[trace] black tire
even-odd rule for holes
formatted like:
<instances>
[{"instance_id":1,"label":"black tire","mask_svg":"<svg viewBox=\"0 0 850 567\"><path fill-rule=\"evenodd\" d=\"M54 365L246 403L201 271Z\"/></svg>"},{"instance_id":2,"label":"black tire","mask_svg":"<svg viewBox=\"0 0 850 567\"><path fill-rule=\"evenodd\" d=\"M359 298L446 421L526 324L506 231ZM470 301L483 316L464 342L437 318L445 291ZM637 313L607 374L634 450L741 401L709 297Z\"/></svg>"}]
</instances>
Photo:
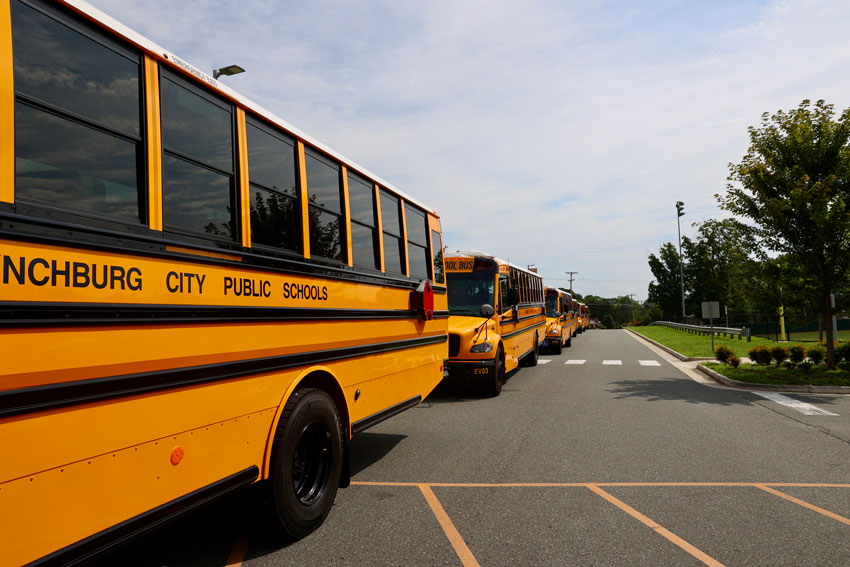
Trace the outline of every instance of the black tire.
<instances>
[{"instance_id":1,"label":"black tire","mask_svg":"<svg viewBox=\"0 0 850 567\"><path fill-rule=\"evenodd\" d=\"M505 366L503 350L502 346L499 344L496 355L493 375L485 382L484 389L485 394L491 397L495 397L499 396L501 392Z\"/></svg>"},{"instance_id":2,"label":"black tire","mask_svg":"<svg viewBox=\"0 0 850 567\"><path fill-rule=\"evenodd\" d=\"M560 336L558 341L554 344L553 348L555 354L561 354L562 352L562 338L564 337Z\"/></svg>"},{"instance_id":3,"label":"black tire","mask_svg":"<svg viewBox=\"0 0 850 567\"><path fill-rule=\"evenodd\" d=\"M533 367L538 364L539 348L538 339L537 334L535 334L534 341L534 346L532 350L525 358L525 365L529 367Z\"/></svg>"},{"instance_id":4,"label":"black tire","mask_svg":"<svg viewBox=\"0 0 850 567\"><path fill-rule=\"evenodd\" d=\"M328 394L322 390L307 388L295 392L286 403L274 440L270 470L271 498L274 513L284 533L292 539L303 538L318 528L331 510L340 481L343 461L343 432L336 406Z\"/></svg>"},{"instance_id":5,"label":"black tire","mask_svg":"<svg viewBox=\"0 0 850 567\"><path fill-rule=\"evenodd\" d=\"M571 347L572 336L570 335L567 339L565 343L566 348L567 347Z\"/></svg>"}]
</instances>

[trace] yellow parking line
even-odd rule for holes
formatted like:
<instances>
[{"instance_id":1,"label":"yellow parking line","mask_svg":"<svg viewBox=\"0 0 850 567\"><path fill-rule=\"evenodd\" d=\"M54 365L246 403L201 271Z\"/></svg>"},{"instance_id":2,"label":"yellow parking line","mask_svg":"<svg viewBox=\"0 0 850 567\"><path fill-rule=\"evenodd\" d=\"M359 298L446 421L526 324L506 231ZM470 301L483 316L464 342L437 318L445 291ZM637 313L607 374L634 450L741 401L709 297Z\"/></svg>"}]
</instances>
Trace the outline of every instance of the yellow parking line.
<instances>
[{"instance_id":1,"label":"yellow parking line","mask_svg":"<svg viewBox=\"0 0 850 567\"><path fill-rule=\"evenodd\" d=\"M464 567L481 567L454 526L451 520L438 500L429 485L421 484L418 486L428 502L433 512L450 542L454 548Z\"/></svg>"},{"instance_id":2,"label":"yellow parking line","mask_svg":"<svg viewBox=\"0 0 850 567\"><path fill-rule=\"evenodd\" d=\"M819 507L776 490L766 485L756 484L755 486L767 492L775 495L811 510L819 513L843 523L850 526L850 519L844 517Z\"/></svg>"},{"instance_id":3,"label":"yellow parking line","mask_svg":"<svg viewBox=\"0 0 850 567\"><path fill-rule=\"evenodd\" d=\"M235 543L227 560L226 567L241 567L246 552L249 544L249 538L243 534Z\"/></svg>"},{"instance_id":4,"label":"yellow parking line","mask_svg":"<svg viewBox=\"0 0 850 567\"><path fill-rule=\"evenodd\" d=\"M711 567L724 567L723 564L717 561L689 543L658 524L649 518L602 489L598 485L587 484L586 487L590 490L616 506L650 528L654 531L707 565Z\"/></svg>"}]
</instances>

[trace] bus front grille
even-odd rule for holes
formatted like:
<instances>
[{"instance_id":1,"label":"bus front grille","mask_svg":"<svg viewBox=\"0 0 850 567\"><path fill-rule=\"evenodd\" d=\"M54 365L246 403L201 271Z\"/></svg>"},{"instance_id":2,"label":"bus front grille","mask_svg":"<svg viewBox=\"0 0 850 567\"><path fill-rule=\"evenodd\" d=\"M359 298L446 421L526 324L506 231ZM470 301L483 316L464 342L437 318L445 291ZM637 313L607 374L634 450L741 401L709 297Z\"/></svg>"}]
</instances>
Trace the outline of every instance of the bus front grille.
<instances>
[{"instance_id":1,"label":"bus front grille","mask_svg":"<svg viewBox=\"0 0 850 567\"><path fill-rule=\"evenodd\" d=\"M449 334L449 356L454 357L459 354L460 344L460 336L456 334Z\"/></svg>"}]
</instances>

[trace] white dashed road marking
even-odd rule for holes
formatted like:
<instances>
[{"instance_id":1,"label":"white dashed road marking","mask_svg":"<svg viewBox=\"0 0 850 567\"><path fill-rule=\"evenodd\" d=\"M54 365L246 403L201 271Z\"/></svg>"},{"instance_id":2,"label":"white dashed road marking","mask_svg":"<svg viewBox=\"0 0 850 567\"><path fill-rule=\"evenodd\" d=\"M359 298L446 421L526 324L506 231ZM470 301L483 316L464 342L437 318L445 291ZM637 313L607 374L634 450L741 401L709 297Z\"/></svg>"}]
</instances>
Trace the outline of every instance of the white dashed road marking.
<instances>
[{"instance_id":1,"label":"white dashed road marking","mask_svg":"<svg viewBox=\"0 0 850 567\"><path fill-rule=\"evenodd\" d=\"M580 365L585 364L586 360L570 359L565 362L565 364L570 365Z\"/></svg>"},{"instance_id":2,"label":"white dashed road marking","mask_svg":"<svg viewBox=\"0 0 850 567\"><path fill-rule=\"evenodd\" d=\"M622 365L622 361L620 360L603 360L602 365Z\"/></svg>"},{"instance_id":3,"label":"white dashed road marking","mask_svg":"<svg viewBox=\"0 0 850 567\"><path fill-rule=\"evenodd\" d=\"M642 366L660 366L660 362L656 360L639 360L639 364Z\"/></svg>"},{"instance_id":4,"label":"white dashed road marking","mask_svg":"<svg viewBox=\"0 0 850 567\"><path fill-rule=\"evenodd\" d=\"M538 362L540 364L546 364L552 361L550 360L552 359L539 359Z\"/></svg>"},{"instance_id":5,"label":"white dashed road marking","mask_svg":"<svg viewBox=\"0 0 850 567\"><path fill-rule=\"evenodd\" d=\"M832 413L817 407L811 404L806 403L775 392L753 392L753 393L772 401L792 408L806 415L838 416L838 414Z\"/></svg>"}]
</instances>

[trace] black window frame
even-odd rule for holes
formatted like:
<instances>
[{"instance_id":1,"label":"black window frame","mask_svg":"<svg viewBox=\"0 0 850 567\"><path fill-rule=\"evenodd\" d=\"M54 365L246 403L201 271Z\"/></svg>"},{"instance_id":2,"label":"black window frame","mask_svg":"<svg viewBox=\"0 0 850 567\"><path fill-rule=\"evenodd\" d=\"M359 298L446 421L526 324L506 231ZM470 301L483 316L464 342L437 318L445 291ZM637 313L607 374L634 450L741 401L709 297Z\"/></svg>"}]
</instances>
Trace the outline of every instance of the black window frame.
<instances>
[{"instance_id":1,"label":"black window frame","mask_svg":"<svg viewBox=\"0 0 850 567\"><path fill-rule=\"evenodd\" d=\"M343 193L342 164L319 150L305 145L304 150L304 168L306 183L306 191L308 199L308 215L307 228L310 241L310 257L335 264L348 264L348 238L346 224L346 204ZM331 167L336 167L337 175L337 183L340 207L339 213L321 205L312 203L309 198L310 189L308 165L308 157L315 159ZM316 209L323 213L337 217L339 225L340 249L341 258L334 258L315 254L313 247L312 231L309 225L309 209Z\"/></svg>"},{"instance_id":2,"label":"black window frame","mask_svg":"<svg viewBox=\"0 0 850 567\"><path fill-rule=\"evenodd\" d=\"M409 277L421 277L418 275L414 275L414 270L411 264L412 259L420 256L413 253L415 248L417 253L421 250L422 255L425 259L425 273L424 278L433 281L432 261L429 253L428 238L429 232L428 213L420 208L407 201L404 201L405 219L405 231L406 251L408 259L408 267ZM422 242L417 242L411 239L412 235L411 226L411 216L407 213L412 213L412 216L417 217L421 215L422 219Z\"/></svg>"},{"instance_id":3,"label":"black window frame","mask_svg":"<svg viewBox=\"0 0 850 567\"><path fill-rule=\"evenodd\" d=\"M252 187L256 187L262 190L280 195L294 201L295 218L297 237L297 250L256 242L253 237L253 226L250 227L251 233L251 247L261 250L291 256L303 257L304 250L303 223L301 180L300 171L301 167L298 149L298 139L269 123L258 116L246 112L246 157L248 165L249 217L253 195ZM295 195L291 195L277 189L269 187L259 182L252 181L251 176L250 148L248 144L248 127L254 127L273 137L278 139L287 144L291 144L293 148L293 157L295 180Z\"/></svg>"},{"instance_id":4,"label":"black window frame","mask_svg":"<svg viewBox=\"0 0 850 567\"><path fill-rule=\"evenodd\" d=\"M241 217L240 178L238 150L237 111L236 105L203 88L187 77L160 64L158 68L159 80L162 175L162 216L163 232L178 239L194 241L209 241L231 245L241 243L242 228ZM231 139L231 159L232 171L228 172L202 161L198 158L166 146L164 128L164 106L161 99L162 85L167 80L230 113ZM167 156L213 173L229 177L230 195L230 213L231 237L198 231L166 223L166 193L165 162Z\"/></svg>"},{"instance_id":5,"label":"black window frame","mask_svg":"<svg viewBox=\"0 0 850 567\"><path fill-rule=\"evenodd\" d=\"M96 228L141 234L150 234L150 208L148 197L147 143L148 139L146 112L146 79L143 53L139 51L104 31L90 25L63 8L37 0L12 0L39 13L137 65L138 71L138 119L139 135L133 135L19 91L15 81L13 111L21 104L30 108L130 143L135 144L135 164L138 217L135 221L92 210L71 208L19 195L16 187L13 207L15 212L22 215L59 222L64 222ZM14 30L12 30L12 46L14 46ZM13 63L12 76L15 72ZM14 9L10 4L10 11Z\"/></svg>"},{"instance_id":6,"label":"black window frame","mask_svg":"<svg viewBox=\"0 0 850 567\"><path fill-rule=\"evenodd\" d=\"M376 271L380 271L381 260L380 255L377 202L374 182L367 178L349 169L346 169L348 192L348 201L346 204L351 224L352 264L353 268ZM372 225L367 224L362 218L355 218L354 211L351 205L352 182L359 183L368 188L371 198L371 207ZM372 235L372 248L373 264L369 266L360 265L356 262L355 241L353 233L355 225L370 230Z\"/></svg>"},{"instance_id":7,"label":"black window frame","mask_svg":"<svg viewBox=\"0 0 850 567\"><path fill-rule=\"evenodd\" d=\"M397 195L384 188L380 188L379 193L379 199L381 202L381 212L382 220L381 229L384 252L384 269L385 273L399 274L403 276L407 276L407 250L405 245L406 239L404 233L404 225L402 217L402 208L403 200ZM394 201L398 223L399 232L396 234L388 231L386 226L383 222L383 217L386 212L383 201L383 196ZM386 264L387 242L387 237L390 237L397 247L399 252L400 268L401 272L390 272Z\"/></svg>"}]
</instances>

